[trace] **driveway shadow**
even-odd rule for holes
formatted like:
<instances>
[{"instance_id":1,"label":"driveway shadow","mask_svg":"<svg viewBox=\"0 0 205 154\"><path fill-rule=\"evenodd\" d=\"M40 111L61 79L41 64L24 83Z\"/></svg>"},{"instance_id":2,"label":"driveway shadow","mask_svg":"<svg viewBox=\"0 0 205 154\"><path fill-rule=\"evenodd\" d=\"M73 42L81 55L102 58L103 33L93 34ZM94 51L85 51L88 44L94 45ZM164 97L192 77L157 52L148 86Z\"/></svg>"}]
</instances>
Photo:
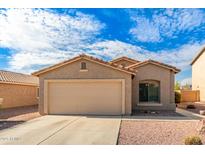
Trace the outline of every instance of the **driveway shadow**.
<instances>
[{"instance_id":1,"label":"driveway shadow","mask_svg":"<svg viewBox=\"0 0 205 154\"><path fill-rule=\"evenodd\" d=\"M20 124L24 123L26 121L8 121L4 120L6 121L0 121L0 130L6 129L17 125Z\"/></svg>"}]
</instances>

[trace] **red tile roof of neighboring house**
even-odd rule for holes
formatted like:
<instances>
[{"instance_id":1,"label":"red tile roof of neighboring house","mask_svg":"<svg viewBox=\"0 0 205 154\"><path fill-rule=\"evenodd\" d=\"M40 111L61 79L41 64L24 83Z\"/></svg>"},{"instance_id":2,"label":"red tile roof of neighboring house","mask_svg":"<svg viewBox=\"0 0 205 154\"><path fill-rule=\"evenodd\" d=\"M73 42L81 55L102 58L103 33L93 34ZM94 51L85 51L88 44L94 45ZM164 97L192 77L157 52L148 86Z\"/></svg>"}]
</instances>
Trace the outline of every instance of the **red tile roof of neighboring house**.
<instances>
[{"instance_id":1,"label":"red tile roof of neighboring house","mask_svg":"<svg viewBox=\"0 0 205 154\"><path fill-rule=\"evenodd\" d=\"M192 59L191 65L193 65L199 57L203 54L205 50L205 45L193 60Z\"/></svg>"},{"instance_id":2,"label":"red tile roof of neighboring house","mask_svg":"<svg viewBox=\"0 0 205 154\"><path fill-rule=\"evenodd\" d=\"M150 59L148 60L134 64L127 67L128 68L135 68L146 64L150 63L163 67L171 70L175 72L176 73L180 72L180 69L177 68L173 66L166 64L153 60Z\"/></svg>"},{"instance_id":3,"label":"red tile roof of neighboring house","mask_svg":"<svg viewBox=\"0 0 205 154\"><path fill-rule=\"evenodd\" d=\"M28 75L20 73L12 72L8 71L0 70L0 83L18 84L27 85L37 85L39 84L39 80L38 77L32 76L33 75Z\"/></svg>"},{"instance_id":4,"label":"red tile roof of neighboring house","mask_svg":"<svg viewBox=\"0 0 205 154\"><path fill-rule=\"evenodd\" d=\"M59 63L43 69L33 73L31 74L37 76L41 74L52 70L73 62L80 59L85 59L96 62L103 65L110 67L114 69L116 69L120 71L123 71L127 73L135 75L136 71L131 68L127 68L122 66L123 65L118 65L114 63L110 62L107 62L97 58L83 54L80 55L73 58Z\"/></svg>"}]
</instances>

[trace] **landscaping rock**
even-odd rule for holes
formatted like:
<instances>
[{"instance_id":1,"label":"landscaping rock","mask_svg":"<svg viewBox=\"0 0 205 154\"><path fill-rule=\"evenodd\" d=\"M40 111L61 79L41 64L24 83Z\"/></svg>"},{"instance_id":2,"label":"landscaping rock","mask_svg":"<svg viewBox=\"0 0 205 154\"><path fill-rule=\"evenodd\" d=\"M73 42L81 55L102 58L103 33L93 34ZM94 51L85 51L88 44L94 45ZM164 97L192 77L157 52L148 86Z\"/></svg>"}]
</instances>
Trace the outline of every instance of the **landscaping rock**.
<instances>
[{"instance_id":1,"label":"landscaping rock","mask_svg":"<svg viewBox=\"0 0 205 154\"><path fill-rule=\"evenodd\" d=\"M200 134L197 130L197 126L199 122L195 120L188 121L180 120L172 121L174 120L168 121L143 120L139 121L135 120L122 120L118 142L118 144L140 145L180 145L184 144L184 141L185 137L192 136L196 136L200 137L203 143L205 143L205 135Z\"/></svg>"},{"instance_id":2,"label":"landscaping rock","mask_svg":"<svg viewBox=\"0 0 205 154\"><path fill-rule=\"evenodd\" d=\"M196 107L194 105L190 104L189 106L188 104L186 108L189 109L195 109Z\"/></svg>"}]
</instances>

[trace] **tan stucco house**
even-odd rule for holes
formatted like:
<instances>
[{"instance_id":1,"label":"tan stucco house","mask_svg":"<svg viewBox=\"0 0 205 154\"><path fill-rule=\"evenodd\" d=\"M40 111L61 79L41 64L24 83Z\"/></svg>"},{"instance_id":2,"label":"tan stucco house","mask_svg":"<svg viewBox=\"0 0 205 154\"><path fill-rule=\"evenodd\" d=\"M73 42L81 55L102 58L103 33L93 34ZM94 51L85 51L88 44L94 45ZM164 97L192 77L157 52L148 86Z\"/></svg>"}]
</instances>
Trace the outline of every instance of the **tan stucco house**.
<instances>
[{"instance_id":1,"label":"tan stucco house","mask_svg":"<svg viewBox=\"0 0 205 154\"><path fill-rule=\"evenodd\" d=\"M33 76L24 74L7 71L0 70L0 98L1 108L10 108L24 106L34 105L38 103L38 90L39 84L38 77Z\"/></svg>"},{"instance_id":2,"label":"tan stucco house","mask_svg":"<svg viewBox=\"0 0 205 154\"><path fill-rule=\"evenodd\" d=\"M191 63L192 67L192 89L195 90L199 90L200 92L200 101L204 101L205 103L205 68L204 70L205 64L205 46L193 60Z\"/></svg>"},{"instance_id":3,"label":"tan stucco house","mask_svg":"<svg viewBox=\"0 0 205 154\"><path fill-rule=\"evenodd\" d=\"M84 114L107 115L119 115L130 114L135 110L175 110L174 95L174 82L175 74L179 72L180 70L172 66L157 62L158 61L149 60L141 62L136 60L125 57L118 58L108 62L89 56L83 54L71 59L52 66L33 73L33 75L38 76L40 81L40 104L39 109L41 114Z\"/></svg>"}]
</instances>

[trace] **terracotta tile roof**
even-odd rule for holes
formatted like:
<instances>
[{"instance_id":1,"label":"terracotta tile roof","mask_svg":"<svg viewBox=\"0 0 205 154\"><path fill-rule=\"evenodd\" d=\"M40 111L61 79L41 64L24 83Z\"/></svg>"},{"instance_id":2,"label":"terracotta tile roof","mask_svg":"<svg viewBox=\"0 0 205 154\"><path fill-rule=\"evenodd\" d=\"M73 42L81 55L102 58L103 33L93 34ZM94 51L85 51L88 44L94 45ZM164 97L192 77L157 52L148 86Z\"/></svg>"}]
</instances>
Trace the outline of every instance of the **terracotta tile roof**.
<instances>
[{"instance_id":1,"label":"terracotta tile roof","mask_svg":"<svg viewBox=\"0 0 205 154\"><path fill-rule=\"evenodd\" d=\"M38 85L39 83L38 77L37 77L30 75L29 75L18 73L8 71L0 70L0 83L4 83L17 84L34 85Z\"/></svg>"},{"instance_id":2,"label":"terracotta tile roof","mask_svg":"<svg viewBox=\"0 0 205 154\"><path fill-rule=\"evenodd\" d=\"M156 65L164 67L174 71L176 73L180 72L180 69L177 68L173 66L163 63L161 63L161 62L149 59L150 60L148 60L134 64L127 67L128 68L133 68L138 67L145 64L150 63L156 64Z\"/></svg>"},{"instance_id":3,"label":"terracotta tile roof","mask_svg":"<svg viewBox=\"0 0 205 154\"><path fill-rule=\"evenodd\" d=\"M67 64L75 61L81 59L85 59L100 63L101 64L105 65L109 67L113 67L111 68L115 69L129 73L135 75L136 71L134 69L130 68L123 67L122 65L118 65L114 63L110 62L103 61L102 59L97 58L83 54L80 55L73 58L59 63L43 69L33 73L31 74L37 76L41 74L57 68L58 68Z\"/></svg>"},{"instance_id":4,"label":"terracotta tile roof","mask_svg":"<svg viewBox=\"0 0 205 154\"><path fill-rule=\"evenodd\" d=\"M110 61L111 62L113 63L121 60L126 60L130 61L134 63L137 63L141 61L139 61L134 59L124 56L117 58Z\"/></svg>"},{"instance_id":5,"label":"terracotta tile roof","mask_svg":"<svg viewBox=\"0 0 205 154\"><path fill-rule=\"evenodd\" d=\"M193 65L196 61L205 51L205 46L204 46L193 60L192 59L191 65Z\"/></svg>"}]
</instances>

